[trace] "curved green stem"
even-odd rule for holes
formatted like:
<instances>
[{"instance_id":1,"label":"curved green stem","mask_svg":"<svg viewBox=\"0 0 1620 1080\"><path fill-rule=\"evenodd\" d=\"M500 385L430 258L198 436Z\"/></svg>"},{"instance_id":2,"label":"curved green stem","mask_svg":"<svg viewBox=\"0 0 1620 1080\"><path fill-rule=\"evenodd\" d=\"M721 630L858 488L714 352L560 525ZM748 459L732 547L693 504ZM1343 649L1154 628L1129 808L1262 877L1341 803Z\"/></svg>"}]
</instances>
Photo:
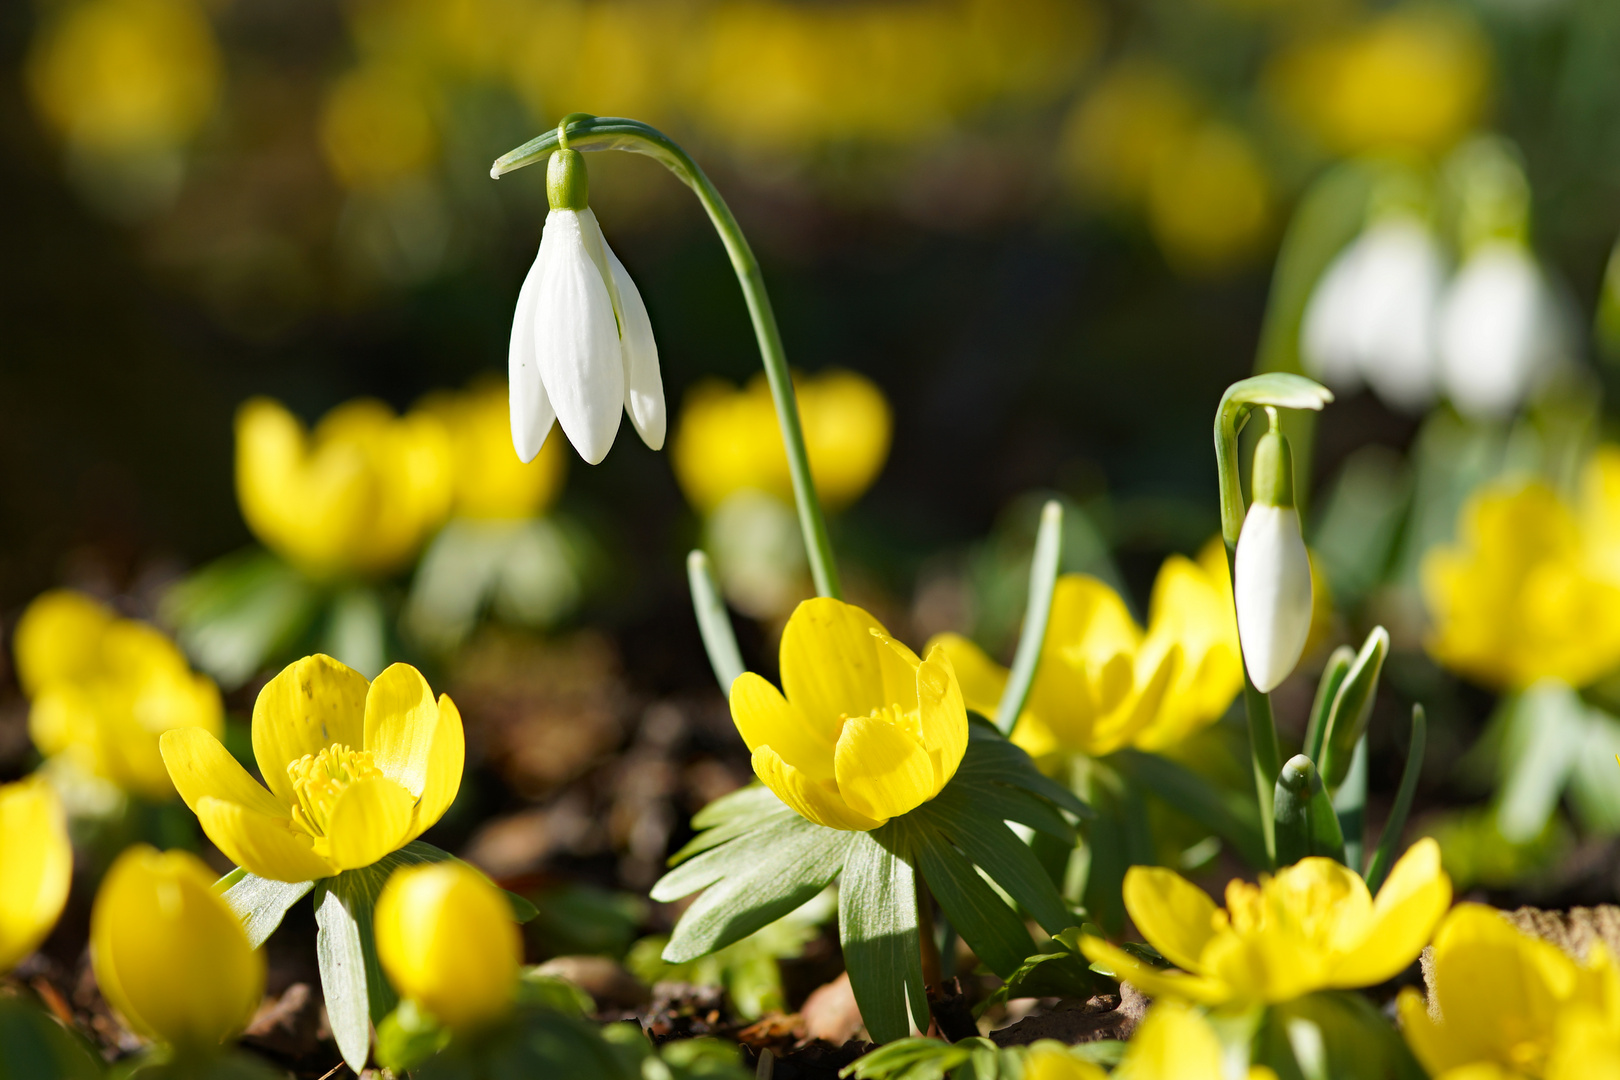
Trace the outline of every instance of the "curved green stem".
<instances>
[{"instance_id":1,"label":"curved green stem","mask_svg":"<svg viewBox=\"0 0 1620 1080\"><path fill-rule=\"evenodd\" d=\"M816 590L820 596L841 597L841 586L823 515L813 482L794 391L777 324L756 259L725 201L699 166L679 145L655 128L635 120L571 114L559 126L498 158L491 169L492 179L541 161L559 148L559 131L565 129L569 148L580 151L619 150L644 154L660 162L696 194L726 249L749 310L785 446L800 525Z\"/></svg>"}]
</instances>

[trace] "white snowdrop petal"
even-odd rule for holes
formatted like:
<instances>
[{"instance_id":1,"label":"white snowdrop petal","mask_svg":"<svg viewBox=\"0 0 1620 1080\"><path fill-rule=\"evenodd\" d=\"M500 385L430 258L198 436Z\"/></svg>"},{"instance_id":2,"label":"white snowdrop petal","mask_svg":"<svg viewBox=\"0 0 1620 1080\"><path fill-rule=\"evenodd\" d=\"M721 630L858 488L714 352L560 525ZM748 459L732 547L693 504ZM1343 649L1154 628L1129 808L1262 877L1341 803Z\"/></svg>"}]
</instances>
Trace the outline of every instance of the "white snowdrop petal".
<instances>
[{"instance_id":1,"label":"white snowdrop petal","mask_svg":"<svg viewBox=\"0 0 1620 1080\"><path fill-rule=\"evenodd\" d=\"M1497 243L1484 246L1467 260L1449 287L1441 309L1438 338L1441 370L1448 396L1462 413L1479 418L1499 418L1512 414L1556 358L1557 334L1541 276L1532 258L1517 244Z\"/></svg>"},{"instance_id":2,"label":"white snowdrop petal","mask_svg":"<svg viewBox=\"0 0 1620 1080\"><path fill-rule=\"evenodd\" d=\"M1350 344L1365 380L1387 404L1409 411L1421 411L1431 403L1436 393L1435 315L1444 277L1444 262L1429 229L1413 219L1397 218L1374 225L1356 243L1362 247Z\"/></svg>"},{"instance_id":3,"label":"white snowdrop petal","mask_svg":"<svg viewBox=\"0 0 1620 1080\"><path fill-rule=\"evenodd\" d=\"M560 426L586 462L596 464L606 456L618 431L624 397L624 371L617 325L607 283L586 248L579 212L555 209L549 213L542 240L541 259L544 265L533 332L540 373Z\"/></svg>"},{"instance_id":4,"label":"white snowdrop petal","mask_svg":"<svg viewBox=\"0 0 1620 1080\"><path fill-rule=\"evenodd\" d=\"M1234 596L1241 643L1250 681L1262 692L1270 692L1292 672L1303 651L1311 622L1312 588L1308 556L1301 534L1297 509L1253 503L1246 515L1236 550L1234 570Z\"/></svg>"},{"instance_id":5,"label":"white snowdrop petal","mask_svg":"<svg viewBox=\"0 0 1620 1080\"><path fill-rule=\"evenodd\" d=\"M555 420L555 413L549 401L538 365L534 340L534 325L543 269L542 257L538 254L525 278L517 301L509 349L509 399L513 444L518 457L525 462L533 460L541 448Z\"/></svg>"},{"instance_id":6,"label":"white snowdrop petal","mask_svg":"<svg viewBox=\"0 0 1620 1080\"><path fill-rule=\"evenodd\" d=\"M624 407L638 433L649 448L660 451L665 440L667 420L657 349L648 314L636 285L610 246L603 245L620 305L625 381Z\"/></svg>"}]
</instances>

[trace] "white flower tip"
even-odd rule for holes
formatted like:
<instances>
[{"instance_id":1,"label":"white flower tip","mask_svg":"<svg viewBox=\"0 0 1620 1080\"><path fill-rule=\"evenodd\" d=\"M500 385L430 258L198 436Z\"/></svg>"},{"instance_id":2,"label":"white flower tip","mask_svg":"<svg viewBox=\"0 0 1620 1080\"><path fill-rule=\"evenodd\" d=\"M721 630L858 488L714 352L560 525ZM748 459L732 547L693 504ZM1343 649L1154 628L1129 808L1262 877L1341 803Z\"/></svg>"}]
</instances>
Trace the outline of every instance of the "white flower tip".
<instances>
[{"instance_id":1,"label":"white flower tip","mask_svg":"<svg viewBox=\"0 0 1620 1080\"><path fill-rule=\"evenodd\" d=\"M502 175L498 162L492 166L490 172L491 179L499 180Z\"/></svg>"}]
</instances>

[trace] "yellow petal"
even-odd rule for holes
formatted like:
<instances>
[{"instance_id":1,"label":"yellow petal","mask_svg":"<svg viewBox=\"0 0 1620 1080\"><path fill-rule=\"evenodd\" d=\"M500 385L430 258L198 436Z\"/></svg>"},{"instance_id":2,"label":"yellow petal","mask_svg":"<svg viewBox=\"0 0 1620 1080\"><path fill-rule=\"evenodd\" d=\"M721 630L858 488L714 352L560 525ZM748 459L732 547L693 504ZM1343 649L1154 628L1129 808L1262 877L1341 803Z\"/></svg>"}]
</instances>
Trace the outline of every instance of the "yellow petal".
<instances>
[{"instance_id":1,"label":"yellow petal","mask_svg":"<svg viewBox=\"0 0 1620 1080\"><path fill-rule=\"evenodd\" d=\"M437 728L433 739L424 787L417 802L407 843L438 822L456 799L463 776L465 761L465 741L463 724L458 709L447 695L441 695L438 702Z\"/></svg>"},{"instance_id":2,"label":"yellow petal","mask_svg":"<svg viewBox=\"0 0 1620 1080\"><path fill-rule=\"evenodd\" d=\"M812 780L787 764L769 746L760 746L753 751L752 762L755 773L775 795L804 818L828 828L852 831L867 831L885 824L885 819L874 819L856 811L847 804L829 782Z\"/></svg>"},{"instance_id":3,"label":"yellow petal","mask_svg":"<svg viewBox=\"0 0 1620 1080\"><path fill-rule=\"evenodd\" d=\"M342 791L332 809L327 828L328 858L339 870L364 868L407 843L415 800L408 791L386 776L372 776L353 781Z\"/></svg>"},{"instance_id":4,"label":"yellow petal","mask_svg":"<svg viewBox=\"0 0 1620 1080\"><path fill-rule=\"evenodd\" d=\"M250 946L240 920L212 887L214 876L196 857L179 851L162 854L142 845L127 850L107 873L92 913L92 962L107 1000L140 1032L176 1047L205 1052L246 1025L261 1001L265 977L264 957Z\"/></svg>"},{"instance_id":5,"label":"yellow petal","mask_svg":"<svg viewBox=\"0 0 1620 1080\"><path fill-rule=\"evenodd\" d=\"M72 853L64 812L55 791L38 775L0 788L0 881L0 974L8 970L38 947L54 926L67 900L72 875Z\"/></svg>"},{"instance_id":6,"label":"yellow petal","mask_svg":"<svg viewBox=\"0 0 1620 1080\"><path fill-rule=\"evenodd\" d=\"M1373 903L1372 913L1363 943L1340 961L1332 973L1330 986L1349 989L1382 983L1408 967L1429 942L1439 922L1451 904L1451 883L1441 868L1439 846L1431 837L1414 844L1397 862Z\"/></svg>"},{"instance_id":7,"label":"yellow petal","mask_svg":"<svg viewBox=\"0 0 1620 1080\"><path fill-rule=\"evenodd\" d=\"M894 724L873 717L855 717L846 722L837 745L834 762L839 794L852 809L871 818L891 818L906 813L936 795L934 769L927 750L911 733Z\"/></svg>"},{"instance_id":8,"label":"yellow petal","mask_svg":"<svg viewBox=\"0 0 1620 1080\"><path fill-rule=\"evenodd\" d=\"M781 679L786 698L814 723L829 724L843 716L863 716L896 703L909 710L916 707L915 667L873 636L872 629L887 633L872 616L859 607L826 597L803 601L788 620L780 648Z\"/></svg>"},{"instance_id":9,"label":"yellow petal","mask_svg":"<svg viewBox=\"0 0 1620 1080\"><path fill-rule=\"evenodd\" d=\"M253 810L239 803L204 795L194 808L205 834L234 863L261 877L290 882L316 880L336 874L339 868L315 852L308 835L293 828L285 816L273 816Z\"/></svg>"},{"instance_id":10,"label":"yellow petal","mask_svg":"<svg viewBox=\"0 0 1620 1080\"><path fill-rule=\"evenodd\" d=\"M1159 867L1133 866L1126 873L1123 884L1123 899L1132 921L1145 938L1171 963L1189 972L1201 971L1201 954L1215 932L1215 903L1206 893L1171 870Z\"/></svg>"},{"instance_id":11,"label":"yellow petal","mask_svg":"<svg viewBox=\"0 0 1620 1080\"><path fill-rule=\"evenodd\" d=\"M730 709L736 728L751 752L761 746L769 746L787 763L814 780L830 780L833 776L833 730L823 715L813 723L805 713L788 702L774 685L755 673L746 672L733 681L730 693Z\"/></svg>"},{"instance_id":12,"label":"yellow petal","mask_svg":"<svg viewBox=\"0 0 1620 1080\"><path fill-rule=\"evenodd\" d=\"M1056 584L1044 648L1070 650L1077 658L1100 667L1116 655L1134 653L1142 636L1123 601L1113 589L1098 579L1083 574L1069 574L1061 576Z\"/></svg>"},{"instance_id":13,"label":"yellow petal","mask_svg":"<svg viewBox=\"0 0 1620 1080\"><path fill-rule=\"evenodd\" d=\"M968 739L968 724L964 696L949 658L943 649L935 647L916 671L919 718L923 744L929 756L934 775L933 794L938 794L955 774L965 753Z\"/></svg>"},{"instance_id":14,"label":"yellow petal","mask_svg":"<svg viewBox=\"0 0 1620 1080\"><path fill-rule=\"evenodd\" d=\"M1230 999L1231 994L1227 987L1213 979L1169 969L1158 969L1142 963L1125 951L1091 935L1081 937L1081 950L1088 960L1109 970L1117 979L1130 983L1145 994L1154 998L1177 998L1207 1005L1219 1005Z\"/></svg>"},{"instance_id":15,"label":"yellow petal","mask_svg":"<svg viewBox=\"0 0 1620 1080\"><path fill-rule=\"evenodd\" d=\"M360 750L364 744L367 680L358 673L325 654L312 655L288 665L261 690L253 709L252 735L255 757L266 784L279 801L290 806L296 799L286 765L308 754L314 754L334 744Z\"/></svg>"},{"instance_id":16,"label":"yellow petal","mask_svg":"<svg viewBox=\"0 0 1620 1080\"><path fill-rule=\"evenodd\" d=\"M162 758L174 786L187 806L195 813L202 798L209 797L239 804L260 814L274 818L289 819L288 809L251 777L248 773L213 735L201 728L175 728L160 737Z\"/></svg>"},{"instance_id":17,"label":"yellow petal","mask_svg":"<svg viewBox=\"0 0 1620 1080\"><path fill-rule=\"evenodd\" d=\"M458 786L464 759L464 742L458 713L452 725L441 724L440 710L427 681L414 667L396 662L381 673L370 685L365 701L363 745L380 771L414 796L421 796L437 766L451 766L455 775L450 798Z\"/></svg>"},{"instance_id":18,"label":"yellow petal","mask_svg":"<svg viewBox=\"0 0 1620 1080\"><path fill-rule=\"evenodd\" d=\"M1023 1061L1021 1077L1025 1080L1107 1080L1107 1074L1098 1066L1075 1056L1066 1045L1055 1040L1047 1039L1037 1041L1029 1046Z\"/></svg>"},{"instance_id":19,"label":"yellow petal","mask_svg":"<svg viewBox=\"0 0 1620 1080\"><path fill-rule=\"evenodd\" d=\"M1224 1080L1222 1046L1212 1027L1198 1011L1174 999L1154 1003L1127 1045L1126 1052L1115 1074L1122 1080Z\"/></svg>"},{"instance_id":20,"label":"yellow petal","mask_svg":"<svg viewBox=\"0 0 1620 1080\"><path fill-rule=\"evenodd\" d=\"M416 1001L442 1022L458 1031L480 1027L506 1014L512 1002L522 954L521 938L505 896L477 870L457 860L396 870L384 888L375 907L375 933L379 958L392 984L402 995Z\"/></svg>"},{"instance_id":21,"label":"yellow petal","mask_svg":"<svg viewBox=\"0 0 1620 1080\"><path fill-rule=\"evenodd\" d=\"M935 649L941 649L949 659L958 678L966 707L989 719L994 718L1009 675L1008 670L995 662L975 643L964 636L953 633L942 633L931 638L924 649L924 654L931 657Z\"/></svg>"},{"instance_id":22,"label":"yellow petal","mask_svg":"<svg viewBox=\"0 0 1620 1080\"><path fill-rule=\"evenodd\" d=\"M52 682L79 680L92 673L99 658L101 635L114 619L112 611L85 594L70 590L52 590L42 594L29 604L16 626L13 643L17 677L25 694L31 698Z\"/></svg>"}]
</instances>

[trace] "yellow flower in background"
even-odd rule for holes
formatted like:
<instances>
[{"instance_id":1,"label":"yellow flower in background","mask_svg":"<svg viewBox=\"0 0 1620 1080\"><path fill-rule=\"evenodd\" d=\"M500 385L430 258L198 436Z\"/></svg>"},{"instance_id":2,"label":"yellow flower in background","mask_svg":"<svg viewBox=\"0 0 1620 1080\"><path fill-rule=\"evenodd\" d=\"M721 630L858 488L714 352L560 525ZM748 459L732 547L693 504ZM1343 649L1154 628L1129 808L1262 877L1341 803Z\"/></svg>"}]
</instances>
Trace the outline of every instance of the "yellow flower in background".
<instances>
[{"instance_id":1,"label":"yellow flower in background","mask_svg":"<svg viewBox=\"0 0 1620 1080\"><path fill-rule=\"evenodd\" d=\"M968 723L961 689L947 655L935 647L924 661L894 639L864 609L832 599L820 598L801 602L787 622L780 648L781 691L754 672L740 675L729 690L732 717L752 756L754 772L782 801L810 821L835 829L871 830L935 797L955 773L967 748Z\"/></svg>"},{"instance_id":2,"label":"yellow flower in background","mask_svg":"<svg viewBox=\"0 0 1620 1080\"><path fill-rule=\"evenodd\" d=\"M1106 1080L1108 1074L1100 1066L1075 1056L1067 1045L1055 1040L1040 1040L1030 1045L1023 1062L1022 1080Z\"/></svg>"},{"instance_id":3,"label":"yellow flower in background","mask_svg":"<svg viewBox=\"0 0 1620 1080\"><path fill-rule=\"evenodd\" d=\"M1435 936L1429 1001L1414 988L1402 989L1397 1003L1403 1032L1416 1057L1436 1078L1536 1078L1563 1080L1609 1075L1620 1063L1620 981L1613 958L1601 942L1594 943L1584 963L1578 963L1551 943L1519 931L1500 911L1478 904L1461 904L1444 920Z\"/></svg>"},{"instance_id":4,"label":"yellow flower in background","mask_svg":"<svg viewBox=\"0 0 1620 1080\"><path fill-rule=\"evenodd\" d=\"M174 728L194 728L215 737L223 732L223 708L217 687L207 676L193 673L180 649L156 628L139 621L121 618L92 598L70 590L56 590L34 599L18 623L14 644L19 681L31 701L28 730L38 750L48 758L63 758L82 773L105 780L130 793L156 800L172 798L175 792L159 753L159 736Z\"/></svg>"},{"instance_id":5,"label":"yellow flower in background","mask_svg":"<svg viewBox=\"0 0 1620 1080\"><path fill-rule=\"evenodd\" d=\"M1112 1075L1116 1080L1228 1080L1224 1050L1214 1029L1199 1011L1171 997L1154 1003L1126 1045L1124 1057ZM1249 1066L1246 1080L1276 1080L1275 1072L1264 1066Z\"/></svg>"},{"instance_id":6,"label":"yellow flower in background","mask_svg":"<svg viewBox=\"0 0 1620 1080\"><path fill-rule=\"evenodd\" d=\"M183 851L160 852L138 844L120 855L101 884L91 916L91 960L101 992L133 1030L147 1038L190 1052L204 1052L240 1032L251 1019L263 996L266 969L263 955L251 946L241 921L213 887L216 875L196 857Z\"/></svg>"},{"instance_id":7,"label":"yellow flower in background","mask_svg":"<svg viewBox=\"0 0 1620 1080\"><path fill-rule=\"evenodd\" d=\"M1481 112L1491 79L1488 46L1476 25L1454 4L1445 7L1412 5L1390 12L1346 34L1300 44L1278 55L1266 76L1270 95L1281 111L1292 115L1330 151L1343 154L1393 148L1435 152L1445 149L1469 131Z\"/></svg>"},{"instance_id":8,"label":"yellow flower in background","mask_svg":"<svg viewBox=\"0 0 1620 1080\"><path fill-rule=\"evenodd\" d=\"M418 403L414 412L437 417L448 431L452 472L452 511L453 516L492 520L523 519L542 515L560 495L566 471L565 439L547 439L535 459L524 464L512 450L508 393L505 382L488 381L461 392L435 392Z\"/></svg>"},{"instance_id":9,"label":"yellow flower in background","mask_svg":"<svg viewBox=\"0 0 1620 1080\"><path fill-rule=\"evenodd\" d=\"M439 144L430 85L426 78L404 68L373 65L346 72L329 90L322 107L320 122L321 145L333 173L344 186L353 189L374 190L384 188L398 180L420 174L437 161Z\"/></svg>"},{"instance_id":10,"label":"yellow flower in background","mask_svg":"<svg viewBox=\"0 0 1620 1080\"><path fill-rule=\"evenodd\" d=\"M1157 158L1149 183L1147 205L1148 223L1160 247L1174 265L1186 272L1213 273L1240 263L1258 252L1271 227L1271 182L1256 147L1245 133L1230 124L1211 120L1199 126Z\"/></svg>"},{"instance_id":11,"label":"yellow flower in background","mask_svg":"<svg viewBox=\"0 0 1620 1080\"><path fill-rule=\"evenodd\" d=\"M191 138L211 114L220 88L222 60L204 9L191 0L85 0L61 6L61 16L44 24L32 44L27 64L28 83L36 108L67 141L91 151L114 153L173 147Z\"/></svg>"},{"instance_id":12,"label":"yellow flower in background","mask_svg":"<svg viewBox=\"0 0 1620 1080\"><path fill-rule=\"evenodd\" d=\"M53 788L38 775L0 787L0 975L38 948L55 925L69 896L73 859L63 808Z\"/></svg>"},{"instance_id":13,"label":"yellow flower in background","mask_svg":"<svg viewBox=\"0 0 1620 1080\"><path fill-rule=\"evenodd\" d=\"M1427 646L1438 663L1489 686L1519 690L1548 677L1580 687L1620 666L1620 568L1613 565L1614 534L1609 528L1616 503L1603 498L1612 488L1617 452L1611 448L1597 455L1587 470L1588 488L1582 515L1539 482L1487 487L1470 498L1460 514L1457 541L1427 553L1422 568L1423 590L1433 625Z\"/></svg>"},{"instance_id":14,"label":"yellow flower in background","mask_svg":"<svg viewBox=\"0 0 1620 1080\"><path fill-rule=\"evenodd\" d=\"M1158 163L1172 153L1199 121L1202 107L1191 90L1170 66L1140 56L1117 62L1076 105L1066 125L1062 147L1064 164L1073 178L1084 188L1117 204L1134 205L1145 201Z\"/></svg>"},{"instance_id":15,"label":"yellow flower in background","mask_svg":"<svg viewBox=\"0 0 1620 1080\"><path fill-rule=\"evenodd\" d=\"M743 390L735 390L721 380L704 380L687 393L671 450L676 478L689 501L701 512L710 513L729 496L741 490L757 490L791 501L792 491L787 460L765 376L759 374ZM888 456L893 420L887 401L873 382L853 372L834 370L795 379L795 387L811 470L820 496L830 509L851 504L872 484Z\"/></svg>"},{"instance_id":16,"label":"yellow flower in background","mask_svg":"<svg viewBox=\"0 0 1620 1080\"><path fill-rule=\"evenodd\" d=\"M1217 537L1200 552L1197 562L1175 554L1163 563L1153 586L1146 632L1136 625L1118 594L1102 582L1084 575L1064 575L1057 584L1042 657L1027 705L1012 738L1034 756L1068 750L1099 756L1132 744L1152 751L1169 747L1222 716L1243 684L1230 580L1224 548ZM967 637L942 633L929 643L943 647L958 672L968 708L992 718L1009 674Z\"/></svg>"},{"instance_id":17,"label":"yellow flower in background","mask_svg":"<svg viewBox=\"0 0 1620 1080\"><path fill-rule=\"evenodd\" d=\"M459 860L399 869L389 879L376 904L374 922L379 959L392 984L402 996L413 1000L445 1025L458 1030L474 1029L501 1019L511 1008L522 955L521 937L505 895L477 870Z\"/></svg>"},{"instance_id":18,"label":"yellow flower in background","mask_svg":"<svg viewBox=\"0 0 1620 1080\"><path fill-rule=\"evenodd\" d=\"M243 405L236 418L236 486L243 517L261 542L315 578L387 574L405 566L449 512L452 495L451 441L439 419L420 413L400 418L380 402L361 398L332 409L310 433L281 404L257 397Z\"/></svg>"},{"instance_id":19,"label":"yellow flower in background","mask_svg":"<svg viewBox=\"0 0 1620 1080\"><path fill-rule=\"evenodd\" d=\"M409 665L393 664L372 681L329 657L316 654L289 665L264 687L253 706L252 737L255 758L268 790L255 781L214 736L194 728L166 733L161 751L177 789L215 845L237 864L260 877L291 882L313 880L368 866L411 841L439 820L459 791L464 762L464 735L458 710L446 695L435 700L425 679Z\"/></svg>"},{"instance_id":20,"label":"yellow flower in background","mask_svg":"<svg viewBox=\"0 0 1620 1080\"><path fill-rule=\"evenodd\" d=\"M1322 989L1354 989L1384 982L1409 966L1427 943L1451 902L1451 884L1441 868L1439 846L1430 838L1415 843L1396 864L1375 899L1359 875L1329 858L1309 857L1253 885L1234 878L1226 888L1226 909L1218 909L1205 892L1166 868L1136 866L1127 871L1123 891L1125 906L1137 930L1180 971L1155 969L1097 937L1082 938L1083 953L1153 997L1176 998L1209 1005L1285 1002Z\"/></svg>"}]
</instances>

